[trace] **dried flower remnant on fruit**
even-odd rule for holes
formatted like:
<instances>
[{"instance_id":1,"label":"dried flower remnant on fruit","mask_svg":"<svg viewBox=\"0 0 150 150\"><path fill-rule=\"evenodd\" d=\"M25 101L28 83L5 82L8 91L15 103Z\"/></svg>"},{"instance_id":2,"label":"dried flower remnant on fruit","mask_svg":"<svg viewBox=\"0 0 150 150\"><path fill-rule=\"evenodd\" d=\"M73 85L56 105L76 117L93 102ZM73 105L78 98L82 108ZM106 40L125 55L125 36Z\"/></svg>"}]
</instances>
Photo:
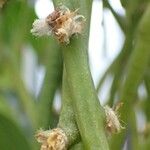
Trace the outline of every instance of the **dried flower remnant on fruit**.
<instances>
[{"instance_id":1,"label":"dried flower remnant on fruit","mask_svg":"<svg viewBox=\"0 0 150 150\"><path fill-rule=\"evenodd\" d=\"M81 34L81 32L82 32L85 20L85 18L83 15L79 15L78 12L78 10L73 11L69 10L70 9L65 6L61 6L57 8L54 11L44 19L36 19L33 24L33 29L31 29L31 33L36 36L51 35L51 34L55 36L58 40L60 43L64 43L69 44L71 36L75 34Z\"/></svg>"},{"instance_id":2,"label":"dried flower remnant on fruit","mask_svg":"<svg viewBox=\"0 0 150 150\"><path fill-rule=\"evenodd\" d=\"M36 36L51 35L51 30L45 19L36 19L33 24L33 29L31 29L31 33Z\"/></svg>"},{"instance_id":3,"label":"dried flower remnant on fruit","mask_svg":"<svg viewBox=\"0 0 150 150\"><path fill-rule=\"evenodd\" d=\"M54 129L45 131L42 130L38 131L36 135L35 136L38 142L41 143L41 149L39 150L66 150L67 148L68 142L67 137L63 131L62 129L58 128Z\"/></svg>"},{"instance_id":4,"label":"dried flower remnant on fruit","mask_svg":"<svg viewBox=\"0 0 150 150\"><path fill-rule=\"evenodd\" d=\"M120 104L116 106L115 109L110 108L109 106L105 106L104 108L106 116L106 128L109 133L114 134L112 133L117 133L121 131L121 129L125 129L124 128L121 124L119 120L118 110L121 106L123 104Z\"/></svg>"}]
</instances>

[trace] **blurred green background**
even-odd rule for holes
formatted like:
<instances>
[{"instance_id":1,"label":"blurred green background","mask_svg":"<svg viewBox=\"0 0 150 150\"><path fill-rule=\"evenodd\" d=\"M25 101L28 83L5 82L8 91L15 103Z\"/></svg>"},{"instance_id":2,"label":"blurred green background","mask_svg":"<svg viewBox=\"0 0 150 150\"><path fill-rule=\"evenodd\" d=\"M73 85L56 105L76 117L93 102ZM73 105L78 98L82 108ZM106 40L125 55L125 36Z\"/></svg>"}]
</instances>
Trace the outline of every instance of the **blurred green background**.
<instances>
[{"instance_id":1,"label":"blurred green background","mask_svg":"<svg viewBox=\"0 0 150 150\"><path fill-rule=\"evenodd\" d=\"M17 0L13 1L11 0L6 2L0 10L0 146L2 150L22 150L37 149L34 138L35 131L41 128L46 128L53 127L56 123L57 119L57 115L55 112L50 114L55 117L52 119L49 114L53 111L51 108L53 98L57 88L58 88L61 80L61 75L62 61L61 56L58 51L54 51L55 47L57 47L56 41L50 38L36 38L31 35L30 31L32 27L32 23L37 17L35 14L34 5L35 1ZM45 80L46 84L42 88L40 96L37 96L37 85L38 87L37 79L38 81L37 74L40 74L40 70L42 69L41 64L45 68L49 67L49 71L46 71ZM44 99L46 96L47 100L42 101L38 99ZM37 101L41 101L38 104ZM49 117L51 119L51 125Z\"/></svg>"},{"instance_id":2,"label":"blurred green background","mask_svg":"<svg viewBox=\"0 0 150 150\"><path fill-rule=\"evenodd\" d=\"M51 37L36 38L31 35L30 31L33 22L37 17L35 13L35 5L36 1L18 0L8 0L0 10L0 150L37 150L38 146L34 138L34 135L37 129L42 128L46 129L54 127L57 123L59 114L59 108L54 107L54 98L56 94L60 96L62 72L62 60L58 42ZM130 135L136 136L141 150L150 150L150 105L149 101L150 97L150 45L150 24L148 20L150 20L150 15L147 15L146 22L142 21L142 17L146 10L149 4L149 0L121 1L125 11L125 15L120 15L111 5L112 1L102 0L102 12L109 10L113 16L119 28L124 36L123 46L121 46L119 53L112 61L101 77L96 82L98 94L104 93L107 88L107 92L104 102L112 106L119 100L123 101L126 104L121 112L124 127L129 120L129 129L127 137L124 141L125 144L124 149L130 149ZM118 137L114 136L110 141L110 149L116 150L114 144L121 142L116 140ZM107 43L105 37L103 37L104 50ZM106 35L105 30L105 25L102 24L104 35ZM104 23L105 17L103 15L102 23ZM60 101L56 103L60 106ZM102 63L100 59L98 63ZM111 33L109 33L112 40ZM3 0L1 0L0 3L1 4Z\"/></svg>"}]
</instances>

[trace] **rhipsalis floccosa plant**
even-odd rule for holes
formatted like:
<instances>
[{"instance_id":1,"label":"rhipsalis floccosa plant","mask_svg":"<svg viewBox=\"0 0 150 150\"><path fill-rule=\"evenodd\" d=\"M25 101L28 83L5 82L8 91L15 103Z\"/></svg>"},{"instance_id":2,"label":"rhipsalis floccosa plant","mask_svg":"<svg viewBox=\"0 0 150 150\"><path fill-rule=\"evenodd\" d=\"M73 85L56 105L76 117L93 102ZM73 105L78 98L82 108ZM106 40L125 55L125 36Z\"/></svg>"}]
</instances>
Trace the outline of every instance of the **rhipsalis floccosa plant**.
<instances>
[{"instance_id":1,"label":"rhipsalis floccosa plant","mask_svg":"<svg viewBox=\"0 0 150 150\"><path fill-rule=\"evenodd\" d=\"M39 131L36 135L37 140L41 143L41 150L57 149L60 150L67 149L77 142L80 142L77 147L81 149L92 150L108 150L109 148L106 137L105 133L105 129L112 133L120 131L122 127L118 119L117 112L107 106L103 108L100 104L92 79L89 67L88 56L88 51L87 53L88 45L89 27L92 1L83 1L74 3L70 3L71 7L75 7L74 11L70 10L66 5L67 2L60 6L57 7L58 1L55 2L56 6L55 10L47 17L44 19L36 20L33 24L33 28L31 31L35 36L51 35L57 39L60 43L60 49L62 52L64 68L63 69L62 97L63 101L58 127L52 130L44 131ZM77 9L80 5L80 10ZM79 12L83 14L81 16ZM104 121L106 125L104 127Z\"/></svg>"}]
</instances>

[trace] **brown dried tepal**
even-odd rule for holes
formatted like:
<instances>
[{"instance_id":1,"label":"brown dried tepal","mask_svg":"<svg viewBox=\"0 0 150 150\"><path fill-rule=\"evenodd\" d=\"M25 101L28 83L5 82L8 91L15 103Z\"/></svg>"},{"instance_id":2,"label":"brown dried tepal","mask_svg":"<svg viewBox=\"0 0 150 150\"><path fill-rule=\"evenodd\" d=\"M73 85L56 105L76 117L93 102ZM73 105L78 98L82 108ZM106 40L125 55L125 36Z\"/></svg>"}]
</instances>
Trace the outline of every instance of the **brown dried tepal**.
<instances>
[{"instance_id":1,"label":"brown dried tepal","mask_svg":"<svg viewBox=\"0 0 150 150\"><path fill-rule=\"evenodd\" d=\"M56 129L44 131L42 130L38 131L38 132L35 136L38 142L41 143L41 149L39 150L65 150L67 149L68 141L66 136L62 129L58 128L56 128Z\"/></svg>"},{"instance_id":2,"label":"brown dried tepal","mask_svg":"<svg viewBox=\"0 0 150 150\"><path fill-rule=\"evenodd\" d=\"M60 43L64 43L69 44L70 40L70 37L74 34L80 34L82 31L84 24L85 20L84 16L78 14L78 10L72 11L70 11L66 6L62 6L58 8L57 8L49 15L44 19L36 19L33 24L33 29L31 29L31 33L36 36L50 35L52 34L58 39Z\"/></svg>"},{"instance_id":3,"label":"brown dried tepal","mask_svg":"<svg viewBox=\"0 0 150 150\"><path fill-rule=\"evenodd\" d=\"M124 128L121 124L119 120L118 112L117 111L119 107L117 106L116 105L116 109L113 109L108 106L105 106L104 108L106 116L106 128L109 133L111 133L111 134L120 132L121 129L125 129Z\"/></svg>"}]
</instances>

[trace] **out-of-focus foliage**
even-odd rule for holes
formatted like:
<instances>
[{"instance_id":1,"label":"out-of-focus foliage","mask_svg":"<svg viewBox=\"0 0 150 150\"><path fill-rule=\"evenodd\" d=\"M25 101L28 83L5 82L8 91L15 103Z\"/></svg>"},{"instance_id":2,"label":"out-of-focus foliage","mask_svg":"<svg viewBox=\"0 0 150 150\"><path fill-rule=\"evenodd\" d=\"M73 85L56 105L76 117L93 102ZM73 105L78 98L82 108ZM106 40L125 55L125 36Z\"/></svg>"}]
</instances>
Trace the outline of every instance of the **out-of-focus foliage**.
<instances>
[{"instance_id":1,"label":"out-of-focus foliage","mask_svg":"<svg viewBox=\"0 0 150 150\"><path fill-rule=\"evenodd\" d=\"M27 149L29 150L32 148L29 145L28 141L27 140L23 134L23 133L20 128L20 127L17 126L16 123L11 120L11 118L6 117L3 112L3 114L0 114L0 138L1 136L0 141L0 145L2 149L6 150L10 149L14 150L18 149L27 150Z\"/></svg>"},{"instance_id":2,"label":"out-of-focus foliage","mask_svg":"<svg viewBox=\"0 0 150 150\"><path fill-rule=\"evenodd\" d=\"M60 55L57 50L55 52L54 50L57 46L56 42L50 38L36 38L31 35L30 31L33 22L36 17L33 2L28 1L24 0L23 1L17 0L13 1L9 0L3 7L0 11L0 145L1 149L6 150L10 149L15 150L19 150L23 149L27 150L32 149L37 149L34 139L35 129L36 131L39 127L49 127L50 121L49 123L50 113L51 107L55 92L58 87L59 83L61 79L61 59ZM39 98L36 98L33 93L28 90L22 78L22 70L21 66L23 51L26 46L32 47L35 53L38 57L38 65L42 64L46 69L46 85L42 87L44 90ZM44 98L44 97L48 98L44 102L40 100ZM37 104L35 99L39 99L39 103ZM46 88L47 92L44 92ZM40 126L41 122L43 122L41 126Z\"/></svg>"},{"instance_id":3,"label":"out-of-focus foliage","mask_svg":"<svg viewBox=\"0 0 150 150\"><path fill-rule=\"evenodd\" d=\"M35 130L40 127L48 128L50 124L52 127L57 122L58 116L52 108L53 101L56 90L60 88L60 83L62 75L62 61L61 54L59 50L59 46L54 39L45 37L43 38L35 38L30 34L30 30L32 27L32 23L36 17L33 4L29 1L23 0L8 0L0 11L0 149L5 150L38 150L36 143L35 145L34 136ZM127 143L127 145L130 149L131 144L133 149L139 149L150 150L150 130L149 126L150 116L150 70L150 48L149 44L150 40L150 11L149 0L133 0L129 1L121 0L122 4L126 11L126 16L120 16L111 6L108 0L103 0L103 9L107 8L110 9L123 32L125 36L125 41L122 49L120 53L112 63L100 81L98 87L99 92L103 84L107 79L108 75L112 77L113 81L110 87L110 92L108 96L108 104L112 106L119 100L123 101L124 105L121 111L122 119L126 128L121 134L112 136L109 140L110 144L110 149L119 150L123 145L125 141L123 137L127 136L126 140L131 142ZM38 58L38 65L42 65L45 67L46 71L44 82L40 93L38 97L34 96L26 87L21 74L21 67L23 49L27 46L31 46ZM143 113L146 119L145 128L141 131L137 129L136 116L138 111ZM146 97L141 97L138 91L142 87L146 92ZM0 0L0 6L4 1Z\"/></svg>"},{"instance_id":4,"label":"out-of-focus foliage","mask_svg":"<svg viewBox=\"0 0 150 150\"><path fill-rule=\"evenodd\" d=\"M6 2L6 0L0 0L0 8L4 7L3 6Z\"/></svg>"},{"instance_id":5,"label":"out-of-focus foliage","mask_svg":"<svg viewBox=\"0 0 150 150\"><path fill-rule=\"evenodd\" d=\"M106 81L108 76L111 76L113 80L110 86L110 90L108 98L108 104L113 106L116 102L120 101L124 103L124 106L120 109L121 119L123 120L126 130L125 130L117 135L112 136L110 142L110 149L121 149L124 145L126 141L127 149L140 149L138 150L145 149L150 149L149 145L147 141L150 139L149 134L149 128L146 127L149 126L149 113L150 111L145 108L150 106L149 99L150 92L149 89L150 76L149 72L150 56L150 48L149 44L150 38L150 30L148 26L150 25L149 16L150 18L150 4L148 0L142 1L143 0L131 1L120 0L126 12L125 17L121 16L113 9L108 0L104 0L104 7L109 8L116 19L121 28L124 33L125 37L125 41L122 50L107 70L104 75L100 81L98 87L98 91L102 86L105 81ZM144 118L146 118L145 122L139 121L139 113L142 113ZM139 128L140 124L144 124L144 128ZM148 133L148 136L145 136L144 133ZM147 93L141 96L141 93Z\"/></svg>"}]
</instances>

